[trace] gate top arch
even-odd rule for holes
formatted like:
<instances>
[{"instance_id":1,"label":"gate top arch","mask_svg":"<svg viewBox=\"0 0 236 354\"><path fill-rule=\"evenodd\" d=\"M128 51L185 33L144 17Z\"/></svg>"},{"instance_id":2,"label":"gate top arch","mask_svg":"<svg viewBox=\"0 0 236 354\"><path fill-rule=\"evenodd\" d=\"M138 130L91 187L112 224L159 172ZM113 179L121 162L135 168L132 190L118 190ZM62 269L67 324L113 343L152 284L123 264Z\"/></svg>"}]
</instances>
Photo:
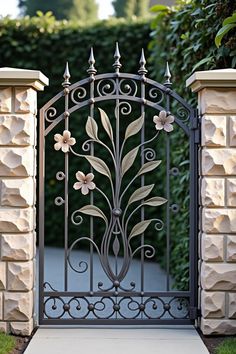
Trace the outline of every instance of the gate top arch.
<instances>
[{"instance_id":1,"label":"gate top arch","mask_svg":"<svg viewBox=\"0 0 236 354\"><path fill-rule=\"evenodd\" d=\"M164 85L147 77L148 70L146 68L146 62L143 48L142 50L139 65L138 74L133 74L120 72L122 65L120 61L121 56L119 50L118 43L116 43L116 48L114 56L115 61L113 67L115 72L111 73L97 74L93 52L93 48L91 48L90 56L88 61L89 67L87 71L89 75L87 78L78 81L73 84L70 83L70 75L68 63L67 61L64 76L63 89L45 104L40 110L40 119L47 122L44 134L46 136L59 123L66 117L83 107L94 105L99 102L117 99L118 100L124 100L137 103L145 107L150 107L158 111L165 110L167 106L169 107L171 98L180 105L175 114L175 122L184 130L185 134L189 136L189 132L192 127L197 124L192 121L195 117L195 110L180 96L172 89L171 74L169 69L168 62L166 63L165 80ZM63 98L66 100L65 110L58 112L54 105ZM166 102L164 107L165 98L167 98Z\"/></svg>"}]
</instances>

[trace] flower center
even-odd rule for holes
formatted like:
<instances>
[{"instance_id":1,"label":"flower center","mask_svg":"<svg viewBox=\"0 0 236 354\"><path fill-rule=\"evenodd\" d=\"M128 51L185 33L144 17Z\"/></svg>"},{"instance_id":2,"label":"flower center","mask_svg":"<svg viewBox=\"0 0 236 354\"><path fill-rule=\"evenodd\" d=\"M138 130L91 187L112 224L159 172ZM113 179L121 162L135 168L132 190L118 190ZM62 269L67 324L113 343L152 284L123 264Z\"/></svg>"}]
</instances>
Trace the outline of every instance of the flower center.
<instances>
[{"instance_id":1,"label":"flower center","mask_svg":"<svg viewBox=\"0 0 236 354\"><path fill-rule=\"evenodd\" d=\"M67 143L67 139L64 139L64 143L66 144Z\"/></svg>"}]
</instances>

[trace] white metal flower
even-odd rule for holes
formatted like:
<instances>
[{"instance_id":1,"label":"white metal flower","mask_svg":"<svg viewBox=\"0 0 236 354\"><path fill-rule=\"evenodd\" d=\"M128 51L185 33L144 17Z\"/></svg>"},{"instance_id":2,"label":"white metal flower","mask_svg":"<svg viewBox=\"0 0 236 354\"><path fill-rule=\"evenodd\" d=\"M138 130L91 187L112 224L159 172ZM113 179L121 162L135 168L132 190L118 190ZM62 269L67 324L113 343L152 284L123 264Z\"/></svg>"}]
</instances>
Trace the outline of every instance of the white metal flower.
<instances>
[{"instance_id":1,"label":"white metal flower","mask_svg":"<svg viewBox=\"0 0 236 354\"><path fill-rule=\"evenodd\" d=\"M72 137L71 136L71 132L67 130L64 130L63 133L63 135L59 134L55 134L54 136L54 140L57 142L54 145L54 149L56 150L60 150L60 149L65 153L69 151L69 147L75 144L76 143L76 139Z\"/></svg>"},{"instance_id":2,"label":"white metal flower","mask_svg":"<svg viewBox=\"0 0 236 354\"><path fill-rule=\"evenodd\" d=\"M79 171L76 173L76 177L79 182L74 183L73 188L76 190L81 189L82 194L85 195L89 193L89 190L91 190L95 189L96 186L94 182L91 181L94 179L94 175L92 173L88 173L86 176L83 172Z\"/></svg>"},{"instance_id":3,"label":"white metal flower","mask_svg":"<svg viewBox=\"0 0 236 354\"><path fill-rule=\"evenodd\" d=\"M173 131L173 126L174 125L170 124L174 122L174 116L172 115L168 115L166 111L160 111L159 115L157 117L156 114L153 118L153 121L157 130L162 130L163 128L166 132L170 132Z\"/></svg>"}]
</instances>

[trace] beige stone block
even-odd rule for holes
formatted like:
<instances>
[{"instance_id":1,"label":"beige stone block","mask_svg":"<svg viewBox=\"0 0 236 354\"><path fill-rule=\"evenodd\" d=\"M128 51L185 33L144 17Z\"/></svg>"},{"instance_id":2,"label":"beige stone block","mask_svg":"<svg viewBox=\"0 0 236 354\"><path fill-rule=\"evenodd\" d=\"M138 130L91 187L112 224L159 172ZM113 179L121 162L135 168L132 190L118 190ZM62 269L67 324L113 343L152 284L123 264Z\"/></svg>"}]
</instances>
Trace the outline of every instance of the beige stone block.
<instances>
[{"instance_id":1,"label":"beige stone block","mask_svg":"<svg viewBox=\"0 0 236 354\"><path fill-rule=\"evenodd\" d=\"M33 318L26 322L11 322L9 323L10 327L10 333L11 333L18 336L30 336L34 328L34 323Z\"/></svg>"},{"instance_id":2,"label":"beige stone block","mask_svg":"<svg viewBox=\"0 0 236 354\"><path fill-rule=\"evenodd\" d=\"M1 210L0 208L0 232L4 233L6 232L10 233L19 232L28 232L33 230L34 215L34 211L33 208L21 209L6 208L2 208Z\"/></svg>"},{"instance_id":3,"label":"beige stone block","mask_svg":"<svg viewBox=\"0 0 236 354\"><path fill-rule=\"evenodd\" d=\"M229 293L228 296L228 304L229 318L236 319L236 293Z\"/></svg>"},{"instance_id":4,"label":"beige stone block","mask_svg":"<svg viewBox=\"0 0 236 354\"><path fill-rule=\"evenodd\" d=\"M25 207L32 206L34 202L34 194L35 190L34 185L34 181L32 177L27 177L29 178L19 179L2 179L1 184L1 203L0 203L2 206Z\"/></svg>"},{"instance_id":5,"label":"beige stone block","mask_svg":"<svg viewBox=\"0 0 236 354\"><path fill-rule=\"evenodd\" d=\"M5 261L24 261L29 260L33 258L35 253L35 240L34 233L28 233L26 234L2 234L1 239L1 259Z\"/></svg>"},{"instance_id":6,"label":"beige stone block","mask_svg":"<svg viewBox=\"0 0 236 354\"><path fill-rule=\"evenodd\" d=\"M34 145L35 139L35 133L36 119L33 115L28 114L24 115L19 115L21 116L13 115L0 115L0 145L16 145L21 146L30 145Z\"/></svg>"},{"instance_id":7,"label":"beige stone block","mask_svg":"<svg viewBox=\"0 0 236 354\"><path fill-rule=\"evenodd\" d=\"M224 319L226 320L220 319L221 320L215 319L207 319L201 318L201 331L202 331L204 335L232 335L236 334L236 320Z\"/></svg>"},{"instance_id":8,"label":"beige stone block","mask_svg":"<svg viewBox=\"0 0 236 354\"><path fill-rule=\"evenodd\" d=\"M229 139L230 139L229 144L230 142L230 146L234 146L235 148L236 144L236 116L231 116L230 118L229 116L230 122Z\"/></svg>"},{"instance_id":9,"label":"beige stone block","mask_svg":"<svg viewBox=\"0 0 236 354\"><path fill-rule=\"evenodd\" d=\"M203 208L202 211L202 230L206 233L236 233L236 210L234 209L213 209Z\"/></svg>"},{"instance_id":10,"label":"beige stone block","mask_svg":"<svg viewBox=\"0 0 236 354\"><path fill-rule=\"evenodd\" d=\"M227 261L230 262L236 262L236 235L232 236L228 235L227 238ZM236 266L235 264L235 268L236 270Z\"/></svg>"},{"instance_id":11,"label":"beige stone block","mask_svg":"<svg viewBox=\"0 0 236 354\"><path fill-rule=\"evenodd\" d=\"M15 90L15 112L18 113L27 113L32 112L30 113L36 114L37 100L37 94L35 90L31 88L21 87L17 87Z\"/></svg>"},{"instance_id":12,"label":"beige stone block","mask_svg":"<svg viewBox=\"0 0 236 354\"><path fill-rule=\"evenodd\" d=\"M33 288L34 276L33 261L30 261L26 262L14 262L16 263L10 262L8 264L8 290L17 291L25 291L30 290Z\"/></svg>"},{"instance_id":13,"label":"beige stone block","mask_svg":"<svg viewBox=\"0 0 236 354\"><path fill-rule=\"evenodd\" d=\"M202 151L202 174L205 175L213 175L217 176L226 175L235 175L236 173L236 150L235 148L227 149L223 149L219 148L215 149L205 148Z\"/></svg>"},{"instance_id":14,"label":"beige stone block","mask_svg":"<svg viewBox=\"0 0 236 354\"><path fill-rule=\"evenodd\" d=\"M228 113L232 113L232 114L236 113L236 89L234 88L230 88L230 90L227 88L206 88L201 91L200 96L201 114L209 113L207 114L221 113L223 114Z\"/></svg>"},{"instance_id":15,"label":"beige stone block","mask_svg":"<svg viewBox=\"0 0 236 354\"><path fill-rule=\"evenodd\" d=\"M7 322L1 322L0 320L0 331L5 333L9 332L7 330Z\"/></svg>"},{"instance_id":16,"label":"beige stone block","mask_svg":"<svg viewBox=\"0 0 236 354\"><path fill-rule=\"evenodd\" d=\"M202 249L202 259L205 261L223 261L224 255L224 236L222 235L210 235L202 234L201 251Z\"/></svg>"},{"instance_id":17,"label":"beige stone block","mask_svg":"<svg viewBox=\"0 0 236 354\"><path fill-rule=\"evenodd\" d=\"M235 264L223 263L207 263L203 262L202 264L201 271L201 280L202 288L205 290L220 290L224 291L231 290L236 290L236 268Z\"/></svg>"},{"instance_id":18,"label":"beige stone block","mask_svg":"<svg viewBox=\"0 0 236 354\"><path fill-rule=\"evenodd\" d=\"M0 320L3 320L3 310L2 312L3 306L3 292L0 291Z\"/></svg>"},{"instance_id":19,"label":"beige stone block","mask_svg":"<svg viewBox=\"0 0 236 354\"><path fill-rule=\"evenodd\" d=\"M4 262L0 262L0 290L4 290L6 287L6 263Z\"/></svg>"},{"instance_id":20,"label":"beige stone block","mask_svg":"<svg viewBox=\"0 0 236 354\"><path fill-rule=\"evenodd\" d=\"M220 318L225 317L225 293L221 292L210 292L202 291L201 298L202 310L202 314L204 318Z\"/></svg>"},{"instance_id":21,"label":"beige stone block","mask_svg":"<svg viewBox=\"0 0 236 354\"><path fill-rule=\"evenodd\" d=\"M226 186L227 192L227 205L230 206L236 206L236 178L228 178L227 181L227 188Z\"/></svg>"},{"instance_id":22,"label":"beige stone block","mask_svg":"<svg viewBox=\"0 0 236 354\"><path fill-rule=\"evenodd\" d=\"M30 176L34 176L34 167L35 163L34 154L34 149L31 147L20 148L0 147L0 176L6 177L7 176L23 176L21 177Z\"/></svg>"},{"instance_id":23,"label":"beige stone block","mask_svg":"<svg viewBox=\"0 0 236 354\"><path fill-rule=\"evenodd\" d=\"M6 113L11 112L12 108L12 89L10 88L0 88L0 113Z\"/></svg>"},{"instance_id":24,"label":"beige stone block","mask_svg":"<svg viewBox=\"0 0 236 354\"><path fill-rule=\"evenodd\" d=\"M33 292L31 291L29 292L20 293L12 292L6 292L4 296L4 319L8 321L26 321L31 319L33 314Z\"/></svg>"},{"instance_id":25,"label":"beige stone block","mask_svg":"<svg viewBox=\"0 0 236 354\"><path fill-rule=\"evenodd\" d=\"M206 178L202 178L201 189L201 205L206 206L212 207L219 206L224 206L225 194L224 190L224 186L225 182L223 178L218 178L204 177Z\"/></svg>"},{"instance_id":26,"label":"beige stone block","mask_svg":"<svg viewBox=\"0 0 236 354\"><path fill-rule=\"evenodd\" d=\"M212 116L204 115L202 118L202 129L201 127L202 141L201 139L202 146L226 146L226 117L224 116Z\"/></svg>"}]
</instances>

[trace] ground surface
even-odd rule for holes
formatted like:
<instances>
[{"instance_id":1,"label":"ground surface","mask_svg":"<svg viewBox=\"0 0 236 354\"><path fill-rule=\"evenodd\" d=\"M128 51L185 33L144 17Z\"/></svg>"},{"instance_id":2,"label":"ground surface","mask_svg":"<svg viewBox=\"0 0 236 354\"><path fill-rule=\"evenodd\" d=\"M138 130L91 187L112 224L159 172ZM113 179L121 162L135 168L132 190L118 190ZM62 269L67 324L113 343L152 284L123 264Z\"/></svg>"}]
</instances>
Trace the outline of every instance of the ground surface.
<instances>
[{"instance_id":1,"label":"ground surface","mask_svg":"<svg viewBox=\"0 0 236 354\"><path fill-rule=\"evenodd\" d=\"M73 329L67 328L49 329L41 328L38 330L26 349L25 354L66 354L64 353L75 354L83 353L90 354L118 354L122 353L137 354L143 354L147 352L150 354L205 354L209 353L197 332L193 327L187 326L179 328L147 328L143 329L139 328L86 328L81 328Z\"/></svg>"}]
</instances>

